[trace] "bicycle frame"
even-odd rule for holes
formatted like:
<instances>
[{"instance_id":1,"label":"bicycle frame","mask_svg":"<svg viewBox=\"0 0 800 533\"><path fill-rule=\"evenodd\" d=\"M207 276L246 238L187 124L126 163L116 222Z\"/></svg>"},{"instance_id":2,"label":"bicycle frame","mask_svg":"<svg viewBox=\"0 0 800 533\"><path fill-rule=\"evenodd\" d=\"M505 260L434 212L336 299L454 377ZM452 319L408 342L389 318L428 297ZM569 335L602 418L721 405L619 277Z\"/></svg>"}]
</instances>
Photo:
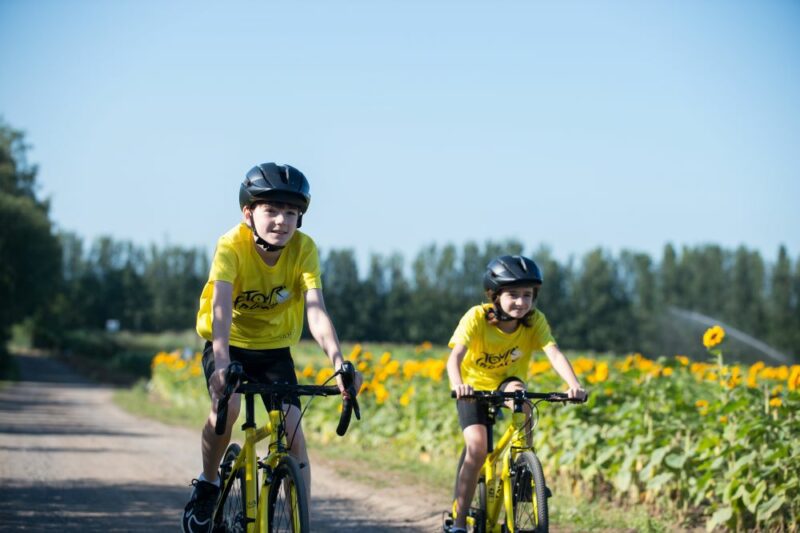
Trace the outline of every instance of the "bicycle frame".
<instances>
[{"instance_id":1,"label":"bicycle frame","mask_svg":"<svg viewBox=\"0 0 800 533\"><path fill-rule=\"evenodd\" d=\"M513 533L517 527L515 523L528 517L536 524L536 528L548 529L547 500L549 493L544 482L541 466L532 444L532 433L538 417L537 404L543 401L549 402L580 403L586 399L571 399L566 393L554 392L544 393L519 390L506 392L497 390L491 391L476 391L461 398L488 402L487 441L487 455L480 471L478 499L481 508L476 516L471 507L466 510L467 524L479 532L482 521L486 533ZM499 409L508 400L514 401L511 422L495 446L493 445L496 417ZM532 488L535 493L530 499L521 500L518 490L525 490L514 478L521 465L524 470L539 478ZM445 519L445 529L458 515L458 499L453 504L449 518ZM520 503L530 502L532 511L527 513L523 508L514 508ZM524 405L530 400L535 400L531 405L530 421L526 415ZM461 455L455 492L459 493L458 480L465 455ZM502 524L498 524L501 511L505 511L505 519ZM456 398L456 392L451 390L451 398ZM520 509L523 515L515 516Z\"/></svg>"},{"instance_id":2,"label":"bicycle frame","mask_svg":"<svg viewBox=\"0 0 800 533\"><path fill-rule=\"evenodd\" d=\"M253 423L254 401L254 395L246 395L245 400L247 415L246 421L243 426L245 437L242 450L232 466L231 472L235 472L245 462L245 472L246 500L245 504L248 533L257 533L263 531L269 531L269 527L266 500L269 490L269 476L265 477L262 490L258 491L258 466L264 467L268 473L276 468L281 458L288 453L285 444L280 437L279 429L282 424L282 412L278 410L268 411L269 418L262 427L258 427ZM260 464L256 451L256 443L269 439L268 454ZM230 476L224 481L228 484L237 482L236 477ZM293 520L296 524L299 520L297 516L293 516Z\"/></svg>"},{"instance_id":3,"label":"bicycle frame","mask_svg":"<svg viewBox=\"0 0 800 533\"><path fill-rule=\"evenodd\" d=\"M499 440L496 446L492 448L493 435L488 435L489 443L489 452L480 471L485 478L487 497L485 524L487 533L501 533L502 525L498 523L501 510L505 510L505 525L509 533L514 533L513 516L511 466L518 452L533 449L526 443L525 429L526 417L524 412L514 412L510 424ZM453 516L457 510L457 505L454 501L453 508ZM468 516L467 520L474 525L474 519Z\"/></svg>"},{"instance_id":4,"label":"bicycle frame","mask_svg":"<svg viewBox=\"0 0 800 533\"><path fill-rule=\"evenodd\" d=\"M285 417L282 407L268 409L268 418L263 426L257 427L255 421L255 395L270 394L273 400L291 395L321 396L340 395L338 386L325 386L278 384L240 383L244 375L241 365L235 361L226 368L225 390L217 405L216 434L221 435L225 432L229 400L235 392L243 394L245 398L245 422L242 427L245 433L244 444L231 465L227 466L221 496L212 518L212 523L216 525L224 515L227 496L233 488L232 483L241 483L242 471L244 479L243 515L238 515L245 520L247 533L257 533L271 531L269 507L274 506L277 495L273 489L274 473L278 476L278 484L288 468L291 488L287 497L290 501L291 515L289 519L293 531L308 530L308 510L307 491L297 461L289 458L287 442L288 429L285 425ZM335 375L341 375L348 396L344 397L337 432L341 437L346 433L352 412L360 419L360 414L354 385L355 371L351 363L345 361ZM256 451L256 443L269 440L267 456L260 460ZM263 469L262 490L258 491L259 481L258 477L259 469ZM277 400L277 405L286 405L283 401Z\"/></svg>"},{"instance_id":5,"label":"bicycle frame","mask_svg":"<svg viewBox=\"0 0 800 533\"><path fill-rule=\"evenodd\" d=\"M501 437L496 447L487 456L482 470L484 474L487 491L487 514L486 521L487 533L500 532L502 528L497 524L501 509L505 510L507 532L514 532L513 516L511 467L518 452L533 448L527 446L524 429L526 414L514 412L512 416L512 422Z\"/></svg>"}]
</instances>

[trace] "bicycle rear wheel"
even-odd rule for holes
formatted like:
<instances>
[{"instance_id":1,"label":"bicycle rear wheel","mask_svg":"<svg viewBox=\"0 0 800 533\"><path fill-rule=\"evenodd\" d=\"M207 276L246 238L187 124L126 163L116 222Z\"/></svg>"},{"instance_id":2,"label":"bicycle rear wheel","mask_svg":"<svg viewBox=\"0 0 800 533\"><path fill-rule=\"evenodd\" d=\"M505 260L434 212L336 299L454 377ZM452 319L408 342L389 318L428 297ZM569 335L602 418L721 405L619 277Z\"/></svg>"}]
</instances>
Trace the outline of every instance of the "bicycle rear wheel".
<instances>
[{"instance_id":1,"label":"bicycle rear wheel","mask_svg":"<svg viewBox=\"0 0 800 533\"><path fill-rule=\"evenodd\" d=\"M513 520L515 531L521 533L547 533L549 528L547 494L542 467L536 455L530 450L517 455L513 468L512 502L514 515Z\"/></svg>"},{"instance_id":2,"label":"bicycle rear wheel","mask_svg":"<svg viewBox=\"0 0 800 533\"><path fill-rule=\"evenodd\" d=\"M233 443L227 448L220 466L220 478L225 485L218 504L215 516L213 532L218 533L246 533L246 489L244 465L235 472L231 472L233 465L241 450L238 444Z\"/></svg>"},{"instance_id":3,"label":"bicycle rear wheel","mask_svg":"<svg viewBox=\"0 0 800 533\"><path fill-rule=\"evenodd\" d=\"M297 461L290 456L286 455L280 461L272 474L267 501L268 510L269 533L307 533L309 529L308 503L306 499L306 490Z\"/></svg>"},{"instance_id":4,"label":"bicycle rear wheel","mask_svg":"<svg viewBox=\"0 0 800 533\"><path fill-rule=\"evenodd\" d=\"M468 533L485 533L486 529L487 501L487 490L484 476L481 474L478 481L468 513L467 526ZM458 481L463 463L465 458L466 448L463 448L457 467L454 489L454 502L457 496Z\"/></svg>"}]
</instances>

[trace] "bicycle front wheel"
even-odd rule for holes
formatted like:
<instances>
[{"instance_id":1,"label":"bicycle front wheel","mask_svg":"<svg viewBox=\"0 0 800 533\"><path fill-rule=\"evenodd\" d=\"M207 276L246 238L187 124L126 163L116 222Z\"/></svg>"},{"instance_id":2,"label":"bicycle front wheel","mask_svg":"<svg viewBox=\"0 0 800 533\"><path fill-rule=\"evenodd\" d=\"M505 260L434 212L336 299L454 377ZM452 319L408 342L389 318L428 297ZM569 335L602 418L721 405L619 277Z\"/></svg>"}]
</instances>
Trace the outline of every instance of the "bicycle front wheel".
<instances>
[{"instance_id":1,"label":"bicycle front wheel","mask_svg":"<svg viewBox=\"0 0 800 533\"><path fill-rule=\"evenodd\" d=\"M246 533L246 487L244 466L238 468L236 472L232 472L233 465L241 450L238 444L233 443L227 448L220 466L220 478L225 485L218 504L213 527L214 533Z\"/></svg>"},{"instance_id":2,"label":"bicycle front wheel","mask_svg":"<svg viewBox=\"0 0 800 533\"><path fill-rule=\"evenodd\" d=\"M547 492L542 468L540 462L534 453L529 450L518 455L513 466L513 483L512 488L513 520L515 532L524 533L547 533L549 528L547 496Z\"/></svg>"},{"instance_id":3,"label":"bicycle front wheel","mask_svg":"<svg viewBox=\"0 0 800 533\"><path fill-rule=\"evenodd\" d=\"M307 533L309 529L308 503L306 499L306 491L298 463L295 459L287 455L282 458L272 474L272 478L269 487L267 504L268 510L269 533Z\"/></svg>"}]
</instances>

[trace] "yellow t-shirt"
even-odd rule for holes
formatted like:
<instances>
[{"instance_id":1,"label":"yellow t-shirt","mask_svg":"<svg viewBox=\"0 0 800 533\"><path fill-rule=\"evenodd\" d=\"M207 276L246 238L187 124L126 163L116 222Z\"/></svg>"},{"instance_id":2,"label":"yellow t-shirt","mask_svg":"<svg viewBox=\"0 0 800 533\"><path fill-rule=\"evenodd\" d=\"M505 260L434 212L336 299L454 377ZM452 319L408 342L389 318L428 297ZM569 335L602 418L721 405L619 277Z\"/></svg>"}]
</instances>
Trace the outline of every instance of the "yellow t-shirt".
<instances>
[{"instance_id":1,"label":"yellow t-shirt","mask_svg":"<svg viewBox=\"0 0 800 533\"><path fill-rule=\"evenodd\" d=\"M473 307L462 317L449 343L451 349L458 343L468 348L461 365L462 381L477 390L495 390L505 378L515 376L523 380L527 378L529 361L533 352L555 343L548 323L543 313L536 309L531 319L531 327L520 326L512 333L508 334L488 322L485 317L486 310L491 307L491 303Z\"/></svg>"},{"instance_id":2,"label":"yellow t-shirt","mask_svg":"<svg viewBox=\"0 0 800 533\"><path fill-rule=\"evenodd\" d=\"M218 240L207 283L202 291L196 325L198 335L212 341L212 311L211 307L214 281L224 281L233 284L233 303L230 345L248 349L267 349L288 347L298 343L302 331L304 314L304 294L308 289L322 288L318 252L315 244L310 237L299 231L295 233L283 250L276 264L272 266L266 265L256 251L252 230L242 222L225 234Z\"/></svg>"}]
</instances>

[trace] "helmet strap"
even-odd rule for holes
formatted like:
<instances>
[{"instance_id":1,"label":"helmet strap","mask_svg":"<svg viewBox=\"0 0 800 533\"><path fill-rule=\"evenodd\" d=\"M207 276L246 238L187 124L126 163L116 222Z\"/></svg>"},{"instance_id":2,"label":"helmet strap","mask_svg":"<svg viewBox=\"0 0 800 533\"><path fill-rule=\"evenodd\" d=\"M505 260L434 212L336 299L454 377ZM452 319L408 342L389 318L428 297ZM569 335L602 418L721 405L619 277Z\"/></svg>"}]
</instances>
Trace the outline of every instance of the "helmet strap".
<instances>
[{"instance_id":1,"label":"helmet strap","mask_svg":"<svg viewBox=\"0 0 800 533\"><path fill-rule=\"evenodd\" d=\"M282 250L286 246L281 246L273 245L269 243L259 235L255 226L254 221L247 225L253 231L255 238L255 243L265 251L268 252L278 251Z\"/></svg>"},{"instance_id":2,"label":"helmet strap","mask_svg":"<svg viewBox=\"0 0 800 533\"><path fill-rule=\"evenodd\" d=\"M502 308L502 307L496 299L493 303L494 311L496 318L500 321L506 321L517 320L506 313Z\"/></svg>"}]
</instances>

